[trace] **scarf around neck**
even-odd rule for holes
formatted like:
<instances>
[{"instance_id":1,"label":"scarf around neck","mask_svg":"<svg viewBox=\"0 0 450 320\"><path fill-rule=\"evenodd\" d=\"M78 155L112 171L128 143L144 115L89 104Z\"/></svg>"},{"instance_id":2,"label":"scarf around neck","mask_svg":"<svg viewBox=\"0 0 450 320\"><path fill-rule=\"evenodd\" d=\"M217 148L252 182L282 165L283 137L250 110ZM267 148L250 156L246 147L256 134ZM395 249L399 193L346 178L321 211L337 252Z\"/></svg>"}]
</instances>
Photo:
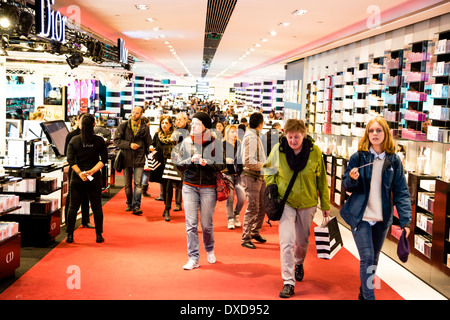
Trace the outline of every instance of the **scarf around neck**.
<instances>
[{"instance_id":1,"label":"scarf around neck","mask_svg":"<svg viewBox=\"0 0 450 320\"><path fill-rule=\"evenodd\" d=\"M191 133L190 135L193 142L193 143L198 144L204 145L206 143L214 140L214 137L211 136L211 130L208 129L203 132L203 133L195 135Z\"/></svg>"},{"instance_id":2,"label":"scarf around neck","mask_svg":"<svg viewBox=\"0 0 450 320\"><path fill-rule=\"evenodd\" d=\"M173 141L171 137L173 135L171 135L172 133L171 132L166 135L162 130L158 132L158 137L160 141L164 144L168 144L173 143Z\"/></svg>"},{"instance_id":3,"label":"scarf around neck","mask_svg":"<svg viewBox=\"0 0 450 320\"><path fill-rule=\"evenodd\" d=\"M302 144L302 149L296 156L293 149L289 145L287 139L284 139L283 145L285 152L287 162L291 170L299 172L305 168L310 154L310 150L312 146L311 142L308 138L304 138Z\"/></svg>"}]
</instances>

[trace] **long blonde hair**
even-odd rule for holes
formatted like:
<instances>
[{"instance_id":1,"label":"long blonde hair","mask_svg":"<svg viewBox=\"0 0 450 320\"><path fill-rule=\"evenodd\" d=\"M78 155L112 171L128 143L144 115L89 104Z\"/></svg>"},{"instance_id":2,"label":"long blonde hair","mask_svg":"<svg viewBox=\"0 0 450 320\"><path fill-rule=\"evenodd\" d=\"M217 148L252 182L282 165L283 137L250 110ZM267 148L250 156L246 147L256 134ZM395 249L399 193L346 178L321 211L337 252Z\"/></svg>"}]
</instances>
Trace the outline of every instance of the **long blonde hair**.
<instances>
[{"instance_id":1,"label":"long blonde hair","mask_svg":"<svg viewBox=\"0 0 450 320\"><path fill-rule=\"evenodd\" d=\"M369 138L369 130L373 123L376 122L382 127L385 135L384 140L382 143L381 148L389 154L395 154L395 145L388 125L385 119L380 117L371 119L367 124L364 135L360 140L358 146L358 151L369 151L371 145Z\"/></svg>"},{"instance_id":2,"label":"long blonde hair","mask_svg":"<svg viewBox=\"0 0 450 320\"><path fill-rule=\"evenodd\" d=\"M234 124L229 124L231 125L227 125L225 129L224 134L223 141L227 141L228 142L229 131L232 129L236 130L237 131L238 131L238 127ZM235 141L233 141L233 145L236 142L237 142L238 139Z\"/></svg>"}]
</instances>

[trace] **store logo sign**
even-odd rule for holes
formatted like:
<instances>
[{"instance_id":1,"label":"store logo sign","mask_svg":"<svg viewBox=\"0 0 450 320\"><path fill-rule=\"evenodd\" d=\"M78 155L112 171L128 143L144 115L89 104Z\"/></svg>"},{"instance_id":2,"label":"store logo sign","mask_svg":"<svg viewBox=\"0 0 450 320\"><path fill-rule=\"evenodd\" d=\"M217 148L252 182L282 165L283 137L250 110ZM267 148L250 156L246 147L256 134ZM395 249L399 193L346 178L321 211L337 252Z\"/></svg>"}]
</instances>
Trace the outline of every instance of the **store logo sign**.
<instances>
[{"instance_id":1,"label":"store logo sign","mask_svg":"<svg viewBox=\"0 0 450 320\"><path fill-rule=\"evenodd\" d=\"M6 262L7 264L11 263L14 259L14 252L12 251L10 252L6 255Z\"/></svg>"},{"instance_id":2,"label":"store logo sign","mask_svg":"<svg viewBox=\"0 0 450 320\"><path fill-rule=\"evenodd\" d=\"M65 31L66 27L67 17L63 16L60 12L52 10L50 6L54 4L54 0L36 0L36 31L38 36L64 43L66 39L65 38Z\"/></svg>"},{"instance_id":3,"label":"store logo sign","mask_svg":"<svg viewBox=\"0 0 450 320\"><path fill-rule=\"evenodd\" d=\"M125 42L123 39L119 38L118 40L119 56L119 62L123 64L127 64L128 62L128 49L125 48Z\"/></svg>"}]
</instances>

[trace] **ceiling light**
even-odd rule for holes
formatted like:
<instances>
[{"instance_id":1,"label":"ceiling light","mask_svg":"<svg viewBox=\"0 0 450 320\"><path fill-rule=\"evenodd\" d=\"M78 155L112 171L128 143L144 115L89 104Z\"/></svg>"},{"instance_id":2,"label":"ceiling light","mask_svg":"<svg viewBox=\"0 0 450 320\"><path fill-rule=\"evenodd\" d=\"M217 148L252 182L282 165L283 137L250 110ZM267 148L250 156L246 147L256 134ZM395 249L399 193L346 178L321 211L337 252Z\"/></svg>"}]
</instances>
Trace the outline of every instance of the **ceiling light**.
<instances>
[{"instance_id":1,"label":"ceiling light","mask_svg":"<svg viewBox=\"0 0 450 320\"><path fill-rule=\"evenodd\" d=\"M139 4L134 6L139 10L147 10L149 9L147 5L145 4Z\"/></svg>"},{"instance_id":2,"label":"ceiling light","mask_svg":"<svg viewBox=\"0 0 450 320\"><path fill-rule=\"evenodd\" d=\"M269 40L266 38L261 39L262 42L267 42Z\"/></svg>"},{"instance_id":3,"label":"ceiling light","mask_svg":"<svg viewBox=\"0 0 450 320\"><path fill-rule=\"evenodd\" d=\"M169 41L165 41L164 44L169 44L170 42Z\"/></svg>"},{"instance_id":4,"label":"ceiling light","mask_svg":"<svg viewBox=\"0 0 450 320\"><path fill-rule=\"evenodd\" d=\"M162 35L158 35L158 38L165 38L167 36L160 34Z\"/></svg>"},{"instance_id":5,"label":"ceiling light","mask_svg":"<svg viewBox=\"0 0 450 320\"><path fill-rule=\"evenodd\" d=\"M154 27L153 30L156 31L160 31L161 29L161 27Z\"/></svg>"},{"instance_id":6,"label":"ceiling light","mask_svg":"<svg viewBox=\"0 0 450 320\"><path fill-rule=\"evenodd\" d=\"M296 10L293 12L291 13L294 15L303 15L307 13L308 11L309 10L304 10L300 9L302 10Z\"/></svg>"},{"instance_id":7,"label":"ceiling light","mask_svg":"<svg viewBox=\"0 0 450 320\"><path fill-rule=\"evenodd\" d=\"M253 46L257 47L261 47L262 46L258 43L257 43Z\"/></svg>"},{"instance_id":8,"label":"ceiling light","mask_svg":"<svg viewBox=\"0 0 450 320\"><path fill-rule=\"evenodd\" d=\"M11 25L11 24L8 18L4 17L3 16L0 20L0 28L3 29L9 29Z\"/></svg>"},{"instance_id":9,"label":"ceiling light","mask_svg":"<svg viewBox=\"0 0 450 320\"><path fill-rule=\"evenodd\" d=\"M149 22L153 22L151 23L158 21L156 19L152 18L146 18L145 20Z\"/></svg>"},{"instance_id":10,"label":"ceiling light","mask_svg":"<svg viewBox=\"0 0 450 320\"><path fill-rule=\"evenodd\" d=\"M268 33L272 36L276 36L277 34L277 32L273 30Z\"/></svg>"},{"instance_id":11,"label":"ceiling light","mask_svg":"<svg viewBox=\"0 0 450 320\"><path fill-rule=\"evenodd\" d=\"M77 67L82 64L84 60L81 54L79 53L75 53L66 59L66 61L71 68L72 69L73 69Z\"/></svg>"},{"instance_id":12,"label":"ceiling light","mask_svg":"<svg viewBox=\"0 0 450 320\"><path fill-rule=\"evenodd\" d=\"M283 23L279 23L278 26L281 27L286 27L290 25L290 23L288 22L281 22Z\"/></svg>"}]
</instances>

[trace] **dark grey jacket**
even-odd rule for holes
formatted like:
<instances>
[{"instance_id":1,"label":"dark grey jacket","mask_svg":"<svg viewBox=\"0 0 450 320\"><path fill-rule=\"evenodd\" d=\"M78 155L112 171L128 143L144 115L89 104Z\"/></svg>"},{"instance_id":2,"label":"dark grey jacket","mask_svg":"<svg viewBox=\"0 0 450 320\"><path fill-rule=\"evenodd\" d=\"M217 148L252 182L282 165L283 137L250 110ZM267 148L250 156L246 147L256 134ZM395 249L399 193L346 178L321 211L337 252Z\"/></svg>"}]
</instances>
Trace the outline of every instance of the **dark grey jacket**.
<instances>
[{"instance_id":1,"label":"dark grey jacket","mask_svg":"<svg viewBox=\"0 0 450 320\"><path fill-rule=\"evenodd\" d=\"M144 167L146 161L146 157L149 152L149 148L152 142L152 140L147 125L141 120L140 128L136 135L134 135L131 126L131 120L129 120L121 123L115 132L114 137L114 145L118 148L122 150L124 157L124 167ZM136 143L141 147L136 150L130 148L131 143Z\"/></svg>"}]
</instances>

